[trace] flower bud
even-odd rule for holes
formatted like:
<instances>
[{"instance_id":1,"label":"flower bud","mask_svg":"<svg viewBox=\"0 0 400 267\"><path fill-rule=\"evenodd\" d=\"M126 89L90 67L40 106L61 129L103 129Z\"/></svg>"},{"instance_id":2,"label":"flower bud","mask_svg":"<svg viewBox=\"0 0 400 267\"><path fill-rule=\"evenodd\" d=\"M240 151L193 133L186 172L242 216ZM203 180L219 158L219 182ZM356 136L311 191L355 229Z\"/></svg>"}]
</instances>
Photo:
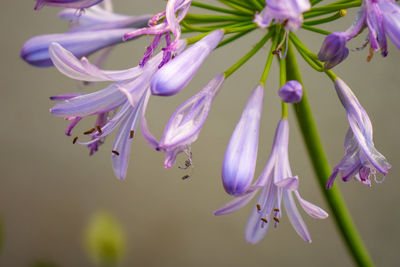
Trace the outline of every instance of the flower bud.
<instances>
[{"instance_id":1,"label":"flower bud","mask_svg":"<svg viewBox=\"0 0 400 267\"><path fill-rule=\"evenodd\" d=\"M151 81L151 91L153 95L170 96L178 93L187 85L194 76L200 66L213 49L217 46L224 36L224 32L221 30L216 30L211 33L187 49L170 61L163 67L156 72Z\"/></svg>"},{"instance_id":2,"label":"flower bud","mask_svg":"<svg viewBox=\"0 0 400 267\"><path fill-rule=\"evenodd\" d=\"M332 58L324 63L324 69L327 70L331 69L332 68L340 63L345 59L346 59L349 53L349 51L347 47L345 47L341 52L337 54Z\"/></svg>"},{"instance_id":3,"label":"flower bud","mask_svg":"<svg viewBox=\"0 0 400 267\"><path fill-rule=\"evenodd\" d=\"M293 80L286 82L279 90L279 95L284 102L289 103L295 103L300 102L303 94L303 90L302 86L299 82L295 80Z\"/></svg>"},{"instance_id":4,"label":"flower bud","mask_svg":"<svg viewBox=\"0 0 400 267\"><path fill-rule=\"evenodd\" d=\"M347 41L347 36L345 32L336 32L329 34L325 39L318 54L318 59L323 62L330 60L340 53L343 53L343 49L345 49Z\"/></svg>"},{"instance_id":5,"label":"flower bud","mask_svg":"<svg viewBox=\"0 0 400 267\"><path fill-rule=\"evenodd\" d=\"M235 195L239 195L245 192L249 187L253 178L255 170L257 157L258 145L259 125L262 108L264 89L262 85L258 85L253 91L250 97L238 123L235 128L225 153L222 169L222 179L225 190L228 194Z\"/></svg>"}]
</instances>

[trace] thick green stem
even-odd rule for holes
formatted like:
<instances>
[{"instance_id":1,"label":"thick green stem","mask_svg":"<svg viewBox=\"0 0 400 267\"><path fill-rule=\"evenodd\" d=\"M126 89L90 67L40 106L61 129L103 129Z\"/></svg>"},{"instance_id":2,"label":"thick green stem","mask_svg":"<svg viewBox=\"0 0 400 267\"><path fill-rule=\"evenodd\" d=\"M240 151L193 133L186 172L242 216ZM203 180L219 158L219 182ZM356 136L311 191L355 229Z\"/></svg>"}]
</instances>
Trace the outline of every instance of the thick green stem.
<instances>
[{"instance_id":1,"label":"thick green stem","mask_svg":"<svg viewBox=\"0 0 400 267\"><path fill-rule=\"evenodd\" d=\"M294 105L294 109L303 137L309 155L324 196L330 208L337 226L343 238L348 249L356 263L360 266L374 266L369 254L352 220L349 212L338 188L335 186L328 190L324 188L331 172L325 153L322 146L307 98L306 92L303 91L302 101ZM297 80L302 83L292 44L290 44L286 60L287 80Z\"/></svg>"}]
</instances>

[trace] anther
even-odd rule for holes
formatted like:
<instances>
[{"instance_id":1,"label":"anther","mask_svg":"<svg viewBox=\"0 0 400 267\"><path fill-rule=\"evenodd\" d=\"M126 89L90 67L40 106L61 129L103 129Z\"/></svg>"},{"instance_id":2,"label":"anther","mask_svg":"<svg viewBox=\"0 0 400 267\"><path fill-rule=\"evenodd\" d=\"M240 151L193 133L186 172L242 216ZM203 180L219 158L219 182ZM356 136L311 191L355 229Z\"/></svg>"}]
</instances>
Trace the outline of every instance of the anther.
<instances>
[{"instance_id":1,"label":"anther","mask_svg":"<svg viewBox=\"0 0 400 267\"><path fill-rule=\"evenodd\" d=\"M97 125L99 126L96 127L99 134L102 134L102 131L101 126Z\"/></svg>"},{"instance_id":2,"label":"anther","mask_svg":"<svg viewBox=\"0 0 400 267\"><path fill-rule=\"evenodd\" d=\"M374 54L374 50L371 46L369 50L369 55L366 60L368 61L366 62L370 62L372 59Z\"/></svg>"},{"instance_id":3,"label":"anther","mask_svg":"<svg viewBox=\"0 0 400 267\"><path fill-rule=\"evenodd\" d=\"M272 209L276 212L277 212L281 211L277 208Z\"/></svg>"},{"instance_id":4,"label":"anther","mask_svg":"<svg viewBox=\"0 0 400 267\"><path fill-rule=\"evenodd\" d=\"M113 153L118 156L121 154L117 151L115 150L112 150L112 154Z\"/></svg>"},{"instance_id":5,"label":"anther","mask_svg":"<svg viewBox=\"0 0 400 267\"><path fill-rule=\"evenodd\" d=\"M278 223L279 223L279 219L277 217L273 217L274 220Z\"/></svg>"},{"instance_id":6,"label":"anther","mask_svg":"<svg viewBox=\"0 0 400 267\"><path fill-rule=\"evenodd\" d=\"M261 205L259 204L257 204L256 207L258 211L261 211Z\"/></svg>"},{"instance_id":7,"label":"anther","mask_svg":"<svg viewBox=\"0 0 400 267\"><path fill-rule=\"evenodd\" d=\"M261 219L264 223L268 223L268 220L265 218L261 218Z\"/></svg>"},{"instance_id":8,"label":"anther","mask_svg":"<svg viewBox=\"0 0 400 267\"><path fill-rule=\"evenodd\" d=\"M182 180L185 180L189 178L191 176L187 175L184 175L182 178Z\"/></svg>"},{"instance_id":9,"label":"anther","mask_svg":"<svg viewBox=\"0 0 400 267\"><path fill-rule=\"evenodd\" d=\"M78 138L78 136L74 137L74 138L72 142L74 144L77 142Z\"/></svg>"},{"instance_id":10,"label":"anther","mask_svg":"<svg viewBox=\"0 0 400 267\"><path fill-rule=\"evenodd\" d=\"M82 134L87 135L92 133L97 129L94 128L91 129L86 131Z\"/></svg>"},{"instance_id":11,"label":"anther","mask_svg":"<svg viewBox=\"0 0 400 267\"><path fill-rule=\"evenodd\" d=\"M130 133L130 139L133 139L134 137L134 130L131 130Z\"/></svg>"}]
</instances>

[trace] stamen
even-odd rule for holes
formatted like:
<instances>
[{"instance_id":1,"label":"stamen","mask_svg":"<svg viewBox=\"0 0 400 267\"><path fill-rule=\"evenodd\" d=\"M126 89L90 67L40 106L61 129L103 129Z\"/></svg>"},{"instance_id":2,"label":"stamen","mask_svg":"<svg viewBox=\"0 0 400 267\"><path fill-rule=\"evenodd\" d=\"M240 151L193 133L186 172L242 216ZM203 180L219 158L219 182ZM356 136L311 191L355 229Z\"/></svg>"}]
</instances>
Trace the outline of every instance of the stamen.
<instances>
[{"instance_id":1,"label":"stamen","mask_svg":"<svg viewBox=\"0 0 400 267\"><path fill-rule=\"evenodd\" d=\"M259 204L256 205L258 211L261 211L261 205Z\"/></svg>"},{"instance_id":2,"label":"stamen","mask_svg":"<svg viewBox=\"0 0 400 267\"><path fill-rule=\"evenodd\" d=\"M369 50L369 55L366 60L368 61L366 62L370 62L372 59L374 54L374 50L371 46Z\"/></svg>"},{"instance_id":3,"label":"stamen","mask_svg":"<svg viewBox=\"0 0 400 267\"><path fill-rule=\"evenodd\" d=\"M268 223L268 220L265 218L261 218L261 219L264 223Z\"/></svg>"},{"instance_id":4,"label":"stamen","mask_svg":"<svg viewBox=\"0 0 400 267\"><path fill-rule=\"evenodd\" d=\"M279 212L281 210L279 208L275 208L273 209L275 212Z\"/></svg>"},{"instance_id":5,"label":"stamen","mask_svg":"<svg viewBox=\"0 0 400 267\"><path fill-rule=\"evenodd\" d=\"M101 126L97 125L99 126L96 127L99 134L102 134L102 131Z\"/></svg>"},{"instance_id":6,"label":"stamen","mask_svg":"<svg viewBox=\"0 0 400 267\"><path fill-rule=\"evenodd\" d=\"M72 142L74 144L77 142L78 138L78 136L74 137L74 138Z\"/></svg>"},{"instance_id":7,"label":"stamen","mask_svg":"<svg viewBox=\"0 0 400 267\"><path fill-rule=\"evenodd\" d=\"M87 135L92 133L97 129L94 128L91 129L86 131L82 134Z\"/></svg>"},{"instance_id":8,"label":"stamen","mask_svg":"<svg viewBox=\"0 0 400 267\"><path fill-rule=\"evenodd\" d=\"M112 150L112 154L113 153L118 156L121 154L117 151L115 150Z\"/></svg>"},{"instance_id":9,"label":"stamen","mask_svg":"<svg viewBox=\"0 0 400 267\"><path fill-rule=\"evenodd\" d=\"M279 219L278 218L274 216L273 219L278 223L279 223Z\"/></svg>"},{"instance_id":10,"label":"stamen","mask_svg":"<svg viewBox=\"0 0 400 267\"><path fill-rule=\"evenodd\" d=\"M191 177L188 175L184 175L182 178L182 180L186 180L187 179Z\"/></svg>"},{"instance_id":11,"label":"stamen","mask_svg":"<svg viewBox=\"0 0 400 267\"><path fill-rule=\"evenodd\" d=\"M134 137L134 130L131 130L130 133L130 139L133 139Z\"/></svg>"}]
</instances>

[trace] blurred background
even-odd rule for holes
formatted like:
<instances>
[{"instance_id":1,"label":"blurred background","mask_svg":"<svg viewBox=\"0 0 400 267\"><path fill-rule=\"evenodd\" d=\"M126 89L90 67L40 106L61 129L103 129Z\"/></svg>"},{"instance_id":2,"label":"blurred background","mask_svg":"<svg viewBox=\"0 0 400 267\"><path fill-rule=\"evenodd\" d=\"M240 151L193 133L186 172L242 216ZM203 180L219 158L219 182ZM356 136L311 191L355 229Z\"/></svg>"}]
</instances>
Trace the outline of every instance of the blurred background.
<instances>
[{"instance_id":1,"label":"blurred background","mask_svg":"<svg viewBox=\"0 0 400 267\"><path fill-rule=\"evenodd\" d=\"M262 72L269 47L263 49L247 64L229 78L213 104L211 111L198 140L193 145L194 174L190 179L181 180L185 172L177 168L163 169L163 154L148 148L139 132L133 145L127 179L121 182L114 177L110 160L112 136L92 158L87 148L72 144L72 139L63 135L67 122L50 114L48 110L53 105L48 96L83 90L80 84L62 75L55 68L39 69L29 66L18 57L24 42L35 35L67 31L68 25L57 18L58 9L47 7L38 12L33 12L34 0L28 1L6 1L1 12L0 110L1 114L0 209L3 243L0 247L0 266L30 266L34 261L54 262L61 266L94 266L87 248L87 228L93 215L100 210L107 211L114 220L111 227L117 227L116 233L123 236L118 242L124 243L124 255L120 266L246 266L353 266L352 262L331 217L325 220L315 220L302 213L314 241L309 245L297 235L285 215L276 229L270 229L265 238L257 245L250 245L244 241L244 229L251 207L246 207L231 215L215 217L212 212L231 199L224 191L220 177L220 171L226 146L252 89L257 83ZM377 149L386 156L393 167L383 184L374 184L369 188L359 183L337 181L358 228L377 266L396 266L399 260L400 212L399 186L400 146L398 139L400 132L399 120L400 78L399 72L400 52L390 42L388 58L382 58L377 52L370 63L365 62L369 51L354 52L335 70L353 90L368 113L374 126L374 140ZM336 95L332 84L326 76L315 72L298 57L304 80L317 125L331 165L337 164L343 156L343 140L348 127L346 115ZM186 89L176 96L167 98L152 97L148 111L148 120L151 128L158 137L175 108L205 85L218 73L222 72L235 62L259 40L263 32L258 30L212 54ZM303 197L329 211L314 175L292 111L290 111L290 157L293 172L300 177L300 191ZM266 86L261 130L257 173L261 172L269 154L275 128L280 117L277 65L275 61ZM122 69L136 65L151 39L144 36L138 40L121 45L113 52L106 64L107 68ZM114 3L117 12L131 14L156 13L165 7L165 1L137 1L119 0ZM317 53L324 36L300 30L297 35ZM351 11L345 18L321 28L333 31L345 30L352 21L355 11ZM363 33L348 45L352 48L360 47L367 33ZM74 131L79 132L87 129L95 122L86 120ZM84 89L88 91L100 89L103 84ZM176 166L183 165L185 158L180 156Z\"/></svg>"}]
</instances>

